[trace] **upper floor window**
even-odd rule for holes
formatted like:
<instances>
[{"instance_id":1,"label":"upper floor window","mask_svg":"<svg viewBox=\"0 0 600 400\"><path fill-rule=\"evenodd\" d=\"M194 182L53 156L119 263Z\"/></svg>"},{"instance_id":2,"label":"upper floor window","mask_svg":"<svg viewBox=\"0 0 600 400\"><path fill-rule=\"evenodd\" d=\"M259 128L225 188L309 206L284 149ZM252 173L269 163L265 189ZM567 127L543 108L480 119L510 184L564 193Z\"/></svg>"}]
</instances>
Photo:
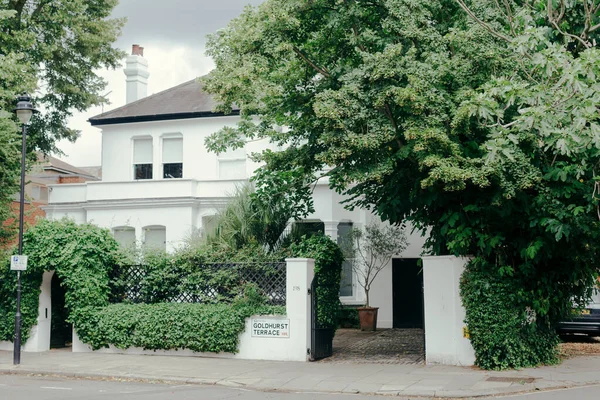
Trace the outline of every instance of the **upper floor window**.
<instances>
[{"instance_id":1,"label":"upper floor window","mask_svg":"<svg viewBox=\"0 0 600 400\"><path fill-rule=\"evenodd\" d=\"M172 178L183 178L183 138L163 138L163 178L167 179Z\"/></svg>"},{"instance_id":2,"label":"upper floor window","mask_svg":"<svg viewBox=\"0 0 600 400\"><path fill-rule=\"evenodd\" d=\"M133 175L135 180L148 179L152 179L153 177L152 173L153 165L153 142L151 138L134 139L134 152L133 161L134 173Z\"/></svg>"},{"instance_id":3,"label":"upper floor window","mask_svg":"<svg viewBox=\"0 0 600 400\"><path fill-rule=\"evenodd\" d=\"M218 156L219 168L219 179L244 179L247 177L246 170L246 152L245 148L239 148L234 150L229 150L224 153L222 153Z\"/></svg>"},{"instance_id":4,"label":"upper floor window","mask_svg":"<svg viewBox=\"0 0 600 400\"><path fill-rule=\"evenodd\" d=\"M345 256L342 266L339 295L345 297L350 297L354 296L354 273L353 262L354 262L352 254L353 250L352 236L351 235L353 227L352 222L340 222L337 227L338 231L338 236L337 241Z\"/></svg>"}]
</instances>

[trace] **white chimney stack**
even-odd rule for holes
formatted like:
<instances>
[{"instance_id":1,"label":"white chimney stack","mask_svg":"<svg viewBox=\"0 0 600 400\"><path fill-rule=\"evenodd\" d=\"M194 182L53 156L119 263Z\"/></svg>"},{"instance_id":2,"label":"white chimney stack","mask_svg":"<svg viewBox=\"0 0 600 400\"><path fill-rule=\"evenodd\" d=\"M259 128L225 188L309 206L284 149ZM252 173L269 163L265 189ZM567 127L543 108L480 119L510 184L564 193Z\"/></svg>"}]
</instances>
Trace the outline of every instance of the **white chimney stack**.
<instances>
[{"instance_id":1,"label":"white chimney stack","mask_svg":"<svg viewBox=\"0 0 600 400\"><path fill-rule=\"evenodd\" d=\"M149 77L147 60L143 56L143 52L144 48L136 44L132 45L132 54L126 58L126 67L124 70L126 77L126 103L128 104L143 98L147 96L147 78Z\"/></svg>"}]
</instances>

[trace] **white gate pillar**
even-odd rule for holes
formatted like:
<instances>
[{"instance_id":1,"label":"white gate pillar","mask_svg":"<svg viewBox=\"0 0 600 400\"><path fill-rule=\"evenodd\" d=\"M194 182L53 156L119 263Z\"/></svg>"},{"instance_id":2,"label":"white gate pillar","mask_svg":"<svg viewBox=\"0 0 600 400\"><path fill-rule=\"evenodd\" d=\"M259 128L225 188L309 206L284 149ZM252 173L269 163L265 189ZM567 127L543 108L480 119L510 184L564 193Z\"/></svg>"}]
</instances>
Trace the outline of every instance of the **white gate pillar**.
<instances>
[{"instance_id":1,"label":"white gate pillar","mask_svg":"<svg viewBox=\"0 0 600 400\"><path fill-rule=\"evenodd\" d=\"M475 357L473 348L468 337L464 321L465 317L465 311L460 297L459 284L461 276L469 259L452 256L423 257L424 297L425 319L425 338L426 364L433 364L469 366L474 365Z\"/></svg>"}]
</instances>

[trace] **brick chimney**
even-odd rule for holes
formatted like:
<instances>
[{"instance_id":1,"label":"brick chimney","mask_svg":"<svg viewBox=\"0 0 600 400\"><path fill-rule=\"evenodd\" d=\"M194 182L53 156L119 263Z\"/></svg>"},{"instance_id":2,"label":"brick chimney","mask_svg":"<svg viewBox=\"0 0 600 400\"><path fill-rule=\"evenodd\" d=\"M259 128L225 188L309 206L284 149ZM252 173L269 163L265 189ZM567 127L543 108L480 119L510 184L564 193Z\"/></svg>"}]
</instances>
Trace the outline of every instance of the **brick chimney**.
<instances>
[{"instance_id":1,"label":"brick chimney","mask_svg":"<svg viewBox=\"0 0 600 400\"><path fill-rule=\"evenodd\" d=\"M131 55L127 57L124 72L126 76L126 103L128 104L141 99L147 96L147 78L149 77L147 60L143 56L143 52L144 48L136 44L132 45L132 51Z\"/></svg>"}]
</instances>

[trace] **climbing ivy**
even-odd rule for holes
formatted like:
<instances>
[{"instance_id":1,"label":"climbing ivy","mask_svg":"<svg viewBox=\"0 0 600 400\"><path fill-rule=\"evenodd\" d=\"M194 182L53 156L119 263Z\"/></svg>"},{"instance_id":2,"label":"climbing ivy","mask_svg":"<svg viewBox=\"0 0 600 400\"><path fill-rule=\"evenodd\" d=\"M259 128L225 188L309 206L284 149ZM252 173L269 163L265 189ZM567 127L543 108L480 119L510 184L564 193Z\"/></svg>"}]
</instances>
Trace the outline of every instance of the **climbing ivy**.
<instances>
[{"instance_id":1,"label":"climbing ivy","mask_svg":"<svg viewBox=\"0 0 600 400\"><path fill-rule=\"evenodd\" d=\"M69 322L73 322L73 312L86 307L98 307L108 305L109 291L108 271L122 258L120 247L109 231L90 224L77 224L68 218L54 221L42 220L24 234L23 253L29 256L28 269L22 273L22 299L21 303L22 321L22 339L23 343L27 340L32 326L37 322L40 288L44 271L54 271L62 280L66 287L65 304L70 313ZM16 291L17 280L15 271L10 271L9 257L4 257L0 269L0 340L13 340L14 334Z\"/></svg>"},{"instance_id":2,"label":"climbing ivy","mask_svg":"<svg viewBox=\"0 0 600 400\"><path fill-rule=\"evenodd\" d=\"M475 364L485 369L527 368L542 364L549 365L559 363L558 345L559 339L548 316L536 313L531 305L536 293L528 293L523 289L515 292L514 287L523 288L528 286L515 275L501 274L482 259L476 258L470 262L462 276L460 286L461 294L466 311L466 322L468 326L470 339L476 354Z\"/></svg>"},{"instance_id":3,"label":"climbing ivy","mask_svg":"<svg viewBox=\"0 0 600 400\"><path fill-rule=\"evenodd\" d=\"M318 298L317 317L320 324L327 327L337 327L340 308L339 293L342 265L344 258L343 254L339 246L328 237L323 235L314 235L308 238L303 238L300 242L292 244L291 251L294 257L311 258L315 259L315 278L319 283L315 294Z\"/></svg>"}]
</instances>

